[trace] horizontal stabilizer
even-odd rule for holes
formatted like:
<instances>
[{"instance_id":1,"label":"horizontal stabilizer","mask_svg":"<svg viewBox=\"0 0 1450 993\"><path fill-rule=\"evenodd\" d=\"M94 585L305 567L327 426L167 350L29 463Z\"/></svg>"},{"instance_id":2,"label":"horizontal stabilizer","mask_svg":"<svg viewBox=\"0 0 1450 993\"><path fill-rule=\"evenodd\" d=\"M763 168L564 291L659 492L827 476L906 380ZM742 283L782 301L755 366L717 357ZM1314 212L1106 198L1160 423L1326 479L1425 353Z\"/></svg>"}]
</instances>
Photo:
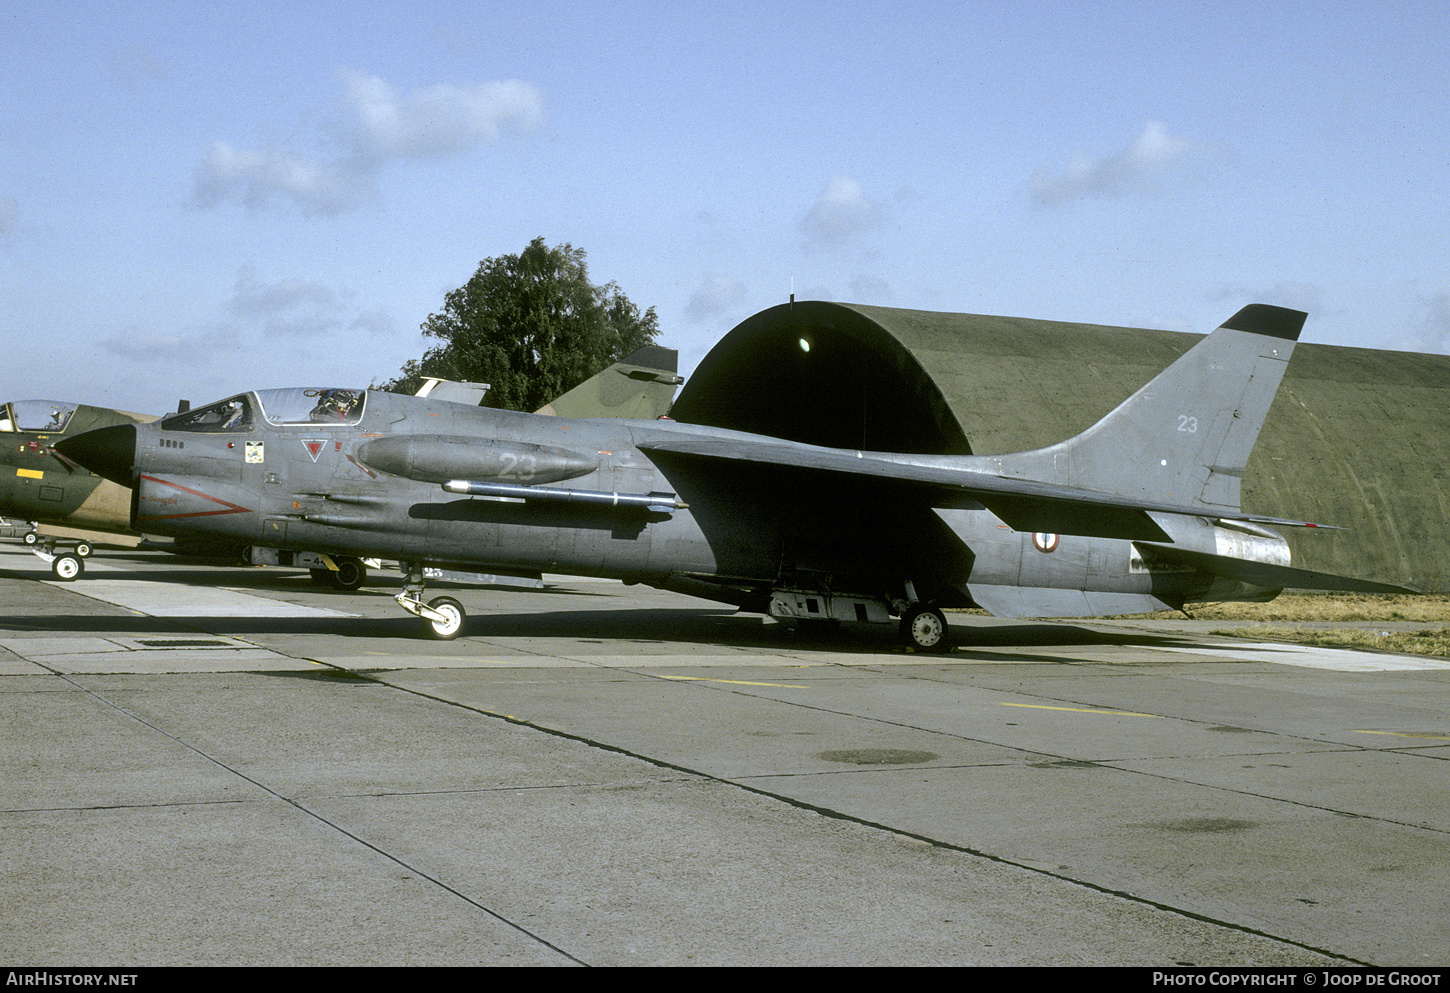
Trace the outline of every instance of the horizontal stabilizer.
<instances>
[{"instance_id":1,"label":"horizontal stabilizer","mask_svg":"<svg viewBox=\"0 0 1450 993\"><path fill-rule=\"evenodd\" d=\"M1266 589L1293 589L1390 594L1416 594L1422 592L1414 588L1227 556L1204 552L1192 551L1172 546L1152 545L1154 556L1177 561L1199 570Z\"/></svg>"}]
</instances>

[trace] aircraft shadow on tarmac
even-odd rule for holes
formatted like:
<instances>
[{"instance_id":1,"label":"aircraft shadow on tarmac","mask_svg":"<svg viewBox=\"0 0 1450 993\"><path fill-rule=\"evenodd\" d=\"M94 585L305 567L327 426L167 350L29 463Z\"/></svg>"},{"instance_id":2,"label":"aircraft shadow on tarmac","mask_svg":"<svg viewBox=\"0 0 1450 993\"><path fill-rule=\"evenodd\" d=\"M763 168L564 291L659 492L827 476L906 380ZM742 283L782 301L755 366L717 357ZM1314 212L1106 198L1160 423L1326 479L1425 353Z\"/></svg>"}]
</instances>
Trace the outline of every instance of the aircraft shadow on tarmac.
<instances>
[{"instance_id":1,"label":"aircraft shadow on tarmac","mask_svg":"<svg viewBox=\"0 0 1450 993\"><path fill-rule=\"evenodd\" d=\"M845 626L836 631L798 630L786 624L765 624L758 615L736 613L728 607L613 608L596 610L583 609L480 613L471 616L456 648L442 652L453 657L473 639L485 641L523 638L572 639L578 643L618 644L623 652L643 644L676 644L770 651L896 656L908 654L889 625ZM0 618L0 630L137 635L203 631L218 636L335 636L416 646L417 653L434 654L428 646L442 646L421 636L415 619L403 617L316 616L294 617L99 615L55 615ZM976 657L986 661L1014 661L1003 649L1094 647L1206 647L1210 644L1185 633L1163 636L1148 632L1095 630L1066 623L1029 623L974 626L967 617L953 623L951 654L922 657L944 662ZM346 599L340 598L336 609L346 609Z\"/></svg>"},{"instance_id":2,"label":"aircraft shadow on tarmac","mask_svg":"<svg viewBox=\"0 0 1450 993\"><path fill-rule=\"evenodd\" d=\"M461 638L487 640L498 638L571 638L584 643L616 643L622 646L671 643L739 649L894 655L910 654L896 636L895 625L843 625L838 629L765 622L760 615L740 613L725 605L498 611L480 610L468 618ZM217 635L324 635L416 644L419 652L431 654L425 646L440 644L421 637L416 619L389 614L381 617L352 616L270 617L225 616L67 615L0 617L0 631L106 632L127 635L205 631ZM226 564L177 556L173 568L156 569L156 553L107 554L108 579L197 585L198 567L206 569L209 581L201 585L274 594L308 593L308 605L355 615L372 602L391 601L398 577L387 572L375 575L361 591L334 591L317 587L304 572ZM984 649L981 660L1011 662L1002 649L1061 648L1074 646L1165 647L1212 647L1189 633L1162 635L1144 631L1092 629L1067 622L1004 623L954 612L951 633L953 652L941 658L973 659L973 649ZM432 589L510 595L578 602L579 598L617 599L616 587L547 586L522 590L436 580ZM127 568L128 559L153 568ZM1026 655L1023 660L1042 661L1041 657Z\"/></svg>"}]
</instances>

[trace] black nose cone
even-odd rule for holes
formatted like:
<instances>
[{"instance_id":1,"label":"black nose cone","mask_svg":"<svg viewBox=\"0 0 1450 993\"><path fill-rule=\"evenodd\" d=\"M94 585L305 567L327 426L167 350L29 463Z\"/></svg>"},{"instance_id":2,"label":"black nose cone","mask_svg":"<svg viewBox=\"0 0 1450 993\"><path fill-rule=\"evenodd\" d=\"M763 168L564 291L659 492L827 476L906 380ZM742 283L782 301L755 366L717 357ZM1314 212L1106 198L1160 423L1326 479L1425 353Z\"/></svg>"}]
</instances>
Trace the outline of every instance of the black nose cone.
<instances>
[{"instance_id":1,"label":"black nose cone","mask_svg":"<svg viewBox=\"0 0 1450 993\"><path fill-rule=\"evenodd\" d=\"M104 478L128 487L133 486L133 470L137 440L137 429L132 425L118 425L88 432L59 441L54 447L57 452Z\"/></svg>"}]
</instances>

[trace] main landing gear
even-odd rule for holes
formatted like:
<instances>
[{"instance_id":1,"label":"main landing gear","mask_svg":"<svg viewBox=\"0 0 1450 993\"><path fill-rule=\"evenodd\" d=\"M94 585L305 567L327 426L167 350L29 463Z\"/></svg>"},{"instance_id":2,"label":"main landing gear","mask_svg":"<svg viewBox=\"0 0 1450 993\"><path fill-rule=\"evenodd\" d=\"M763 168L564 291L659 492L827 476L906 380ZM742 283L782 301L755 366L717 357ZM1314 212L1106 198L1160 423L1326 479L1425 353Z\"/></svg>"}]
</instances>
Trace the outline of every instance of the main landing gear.
<instances>
[{"instance_id":1,"label":"main landing gear","mask_svg":"<svg viewBox=\"0 0 1450 993\"><path fill-rule=\"evenodd\" d=\"M313 555L308 561L315 559L323 560L323 564L309 566L309 576L315 584L330 587L344 591L355 591L363 586L368 576L366 564L358 558L347 556L331 556ZM295 559L304 557L302 552L294 557L294 564L303 564ZM325 563L330 559L332 567Z\"/></svg>"},{"instance_id":2,"label":"main landing gear","mask_svg":"<svg viewBox=\"0 0 1450 993\"><path fill-rule=\"evenodd\" d=\"M899 615L898 633L903 643L918 652L947 652L951 648L948 623L942 610L933 603L921 600L912 582L904 581L903 596L884 596L878 593L840 593L829 591L826 583L809 588L778 587L771 590L768 611L770 616L795 623L798 631L822 632L835 629L842 623L890 623L892 615Z\"/></svg>"},{"instance_id":3,"label":"main landing gear","mask_svg":"<svg viewBox=\"0 0 1450 993\"><path fill-rule=\"evenodd\" d=\"M422 562L401 563L405 572L403 589L395 598L400 607L420 618L426 635L436 640L453 640L459 636L466 620L466 614L462 605L453 597L439 596L425 603L422 598L425 586Z\"/></svg>"},{"instance_id":4,"label":"main landing gear","mask_svg":"<svg viewBox=\"0 0 1450 993\"><path fill-rule=\"evenodd\" d=\"M899 626L899 633L903 641L919 651L926 652L944 652L949 650L948 627L944 614L938 608L924 604L918 603L909 608L902 616Z\"/></svg>"},{"instance_id":5,"label":"main landing gear","mask_svg":"<svg viewBox=\"0 0 1450 993\"><path fill-rule=\"evenodd\" d=\"M944 614L939 608L918 599L913 582L907 581L905 587L907 605L902 609L898 631L903 642L920 652L937 653L950 651L949 628Z\"/></svg>"}]
</instances>

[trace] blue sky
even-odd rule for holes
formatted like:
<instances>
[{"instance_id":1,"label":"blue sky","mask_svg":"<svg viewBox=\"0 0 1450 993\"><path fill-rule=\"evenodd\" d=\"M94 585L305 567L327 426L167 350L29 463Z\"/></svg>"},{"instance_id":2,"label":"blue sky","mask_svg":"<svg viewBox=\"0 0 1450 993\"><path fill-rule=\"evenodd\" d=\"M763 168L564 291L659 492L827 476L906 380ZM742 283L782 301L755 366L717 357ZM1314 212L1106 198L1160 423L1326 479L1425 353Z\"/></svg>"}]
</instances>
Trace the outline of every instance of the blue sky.
<instances>
[{"instance_id":1,"label":"blue sky","mask_svg":"<svg viewBox=\"0 0 1450 993\"><path fill-rule=\"evenodd\" d=\"M0 13L0 304L7 357L4 397L65 399L156 412L250 388L382 382L428 346L417 328L488 257L520 252L535 236L585 249L594 282L615 281L637 305L658 309L662 343L679 349L685 372L735 323L796 293L797 298L1206 332L1248 301L1309 310L1304 340L1418 351L1450 352L1450 96L1443 50L1450 22L1447 4L1022 2L892 3L391 3L12 3Z\"/></svg>"}]
</instances>

